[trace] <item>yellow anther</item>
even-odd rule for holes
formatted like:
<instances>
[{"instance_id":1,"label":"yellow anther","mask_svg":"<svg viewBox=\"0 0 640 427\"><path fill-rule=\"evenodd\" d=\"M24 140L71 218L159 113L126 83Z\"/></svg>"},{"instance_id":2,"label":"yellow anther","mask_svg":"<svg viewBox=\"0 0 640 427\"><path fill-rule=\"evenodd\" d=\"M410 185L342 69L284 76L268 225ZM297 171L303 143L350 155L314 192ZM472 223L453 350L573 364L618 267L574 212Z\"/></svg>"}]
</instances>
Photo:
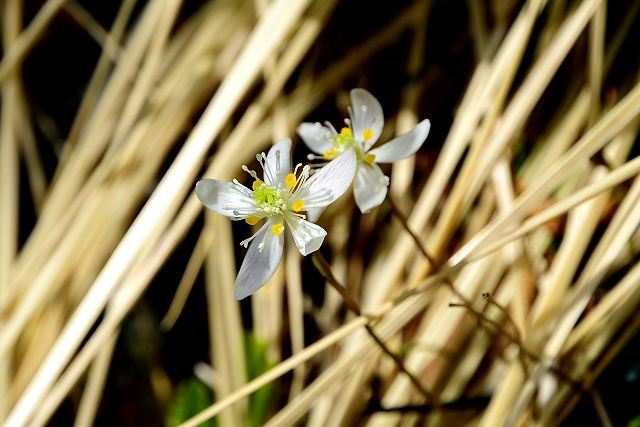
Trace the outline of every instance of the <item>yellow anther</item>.
<instances>
[{"instance_id":1,"label":"yellow anther","mask_svg":"<svg viewBox=\"0 0 640 427\"><path fill-rule=\"evenodd\" d=\"M296 185L297 179L295 175L293 173L289 173L285 178L285 183L286 187L290 190Z\"/></svg>"},{"instance_id":2,"label":"yellow anther","mask_svg":"<svg viewBox=\"0 0 640 427\"><path fill-rule=\"evenodd\" d=\"M331 147L323 152L323 156L324 158L329 160L335 158L337 153L336 154L336 150L332 147Z\"/></svg>"},{"instance_id":3,"label":"yellow anther","mask_svg":"<svg viewBox=\"0 0 640 427\"><path fill-rule=\"evenodd\" d=\"M274 235L279 235L283 233L285 229L285 228L282 223L276 223L276 224L272 226L271 230Z\"/></svg>"},{"instance_id":4,"label":"yellow anther","mask_svg":"<svg viewBox=\"0 0 640 427\"><path fill-rule=\"evenodd\" d=\"M363 132L363 137L364 141L368 141L369 140L373 137L374 133L372 129L368 128L366 128Z\"/></svg>"},{"instance_id":5,"label":"yellow anther","mask_svg":"<svg viewBox=\"0 0 640 427\"><path fill-rule=\"evenodd\" d=\"M259 222L261 218L257 216L251 215L245 218L246 223L250 225L254 225L258 223Z\"/></svg>"},{"instance_id":6,"label":"yellow anther","mask_svg":"<svg viewBox=\"0 0 640 427\"><path fill-rule=\"evenodd\" d=\"M252 187L254 191L258 189L263 183L263 181L259 180L255 180L252 185Z\"/></svg>"},{"instance_id":7,"label":"yellow anther","mask_svg":"<svg viewBox=\"0 0 640 427\"><path fill-rule=\"evenodd\" d=\"M340 135L344 137L350 137L352 136L352 132L350 128L346 127L343 127L340 132Z\"/></svg>"},{"instance_id":8,"label":"yellow anther","mask_svg":"<svg viewBox=\"0 0 640 427\"><path fill-rule=\"evenodd\" d=\"M364 160L367 164L372 164L375 160L375 154L372 154L370 153L365 155Z\"/></svg>"},{"instance_id":9,"label":"yellow anther","mask_svg":"<svg viewBox=\"0 0 640 427\"><path fill-rule=\"evenodd\" d=\"M291 209L297 212L301 211L304 207L304 201L302 200L298 200L292 204Z\"/></svg>"}]
</instances>

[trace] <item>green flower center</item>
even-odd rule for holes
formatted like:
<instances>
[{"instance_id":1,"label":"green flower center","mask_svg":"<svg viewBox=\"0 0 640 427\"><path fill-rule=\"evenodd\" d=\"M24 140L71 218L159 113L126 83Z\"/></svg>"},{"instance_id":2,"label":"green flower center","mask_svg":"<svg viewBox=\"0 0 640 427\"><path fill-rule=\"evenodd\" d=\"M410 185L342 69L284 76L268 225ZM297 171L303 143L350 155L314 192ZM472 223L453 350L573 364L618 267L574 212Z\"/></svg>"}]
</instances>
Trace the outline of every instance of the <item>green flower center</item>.
<instances>
[{"instance_id":1,"label":"green flower center","mask_svg":"<svg viewBox=\"0 0 640 427\"><path fill-rule=\"evenodd\" d=\"M331 140L332 146L323 153L323 157L328 160L334 159L348 149L353 149L358 160L371 164L376 157L370 154L365 154L363 146L354 138L350 128L344 127L339 134L333 136ZM365 129L363 136L363 140L367 141L372 137L373 133L370 129Z\"/></svg>"},{"instance_id":2,"label":"green flower center","mask_svg":"<svg viewBox=\"0 0 640 427\"><path fill-rule=\"evenodd\" d=\"M268 213L281 213L285 210L287 205L284 192L276 187L263 183L254 189L253 196L257 207Z\"/></svg>"}]
</instances>

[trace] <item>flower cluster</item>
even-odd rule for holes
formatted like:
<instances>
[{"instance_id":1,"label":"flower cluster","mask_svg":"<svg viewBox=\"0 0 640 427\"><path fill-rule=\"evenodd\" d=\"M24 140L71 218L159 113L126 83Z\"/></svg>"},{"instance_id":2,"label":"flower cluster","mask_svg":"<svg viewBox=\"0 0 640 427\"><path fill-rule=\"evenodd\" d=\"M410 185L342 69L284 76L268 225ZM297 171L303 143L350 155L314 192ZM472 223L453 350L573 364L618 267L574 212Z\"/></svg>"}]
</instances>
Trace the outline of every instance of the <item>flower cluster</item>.
<instances>
[{"instance_id":1,"label":"flower cluster","mask_svg":"<svg viewBox=\"0 0 640 427\"><path fill-rule=\"evenodd\" d=\"M428 135L430 124L428 120L423 121L410 131L375 149L371 149L381 134L384 122L382 109L378 101L368 92L362 89L353 89L351 93L352 107L347 125L338 133L329 122L324 127L318 123L303 123L298 128L298 133L309 148L318 155L309 158L322 158L327 162L314 173L309 165L299 164L291 171L291 140L285 139L274 145L267 154L261 153L256 157L263 170L262 180L255 171L243 165L243 169L254 180L250 189L236 180L229 182L207 179L197 182L195 191L198 198L208 209L235 220L244 220L252 226L264 221L256 233L240 243L248 250L237 276L234 295L235 299L242 299L254 293L267 282L274 273L281 260L284 244L284 233L288 229L300 253L305 256L319 249L327 233L323 228L307 220L305 212L313 217L338 198L354 183L354 196L359 209L364 213L378 206L385 198L389 181L377 164L393 162L413 155L420 147Z\"/></svg>"},{"instance_id":2,"label":"flower cluster","mask_svg":"<svg viewBox=\"0 0 640 427\"><path fill-rule=\"evenodd\" d=\"M357 159L357 169L354 185L354 194L356 203L362 213L367 213L382 203L386 196L389 178L385 176L378 165L380 163L391 163L411 156L416 153L426 139L430 129L430 122L426 118L410 131L393 139L380 147L371 149L380 137L384 123L382 107L374 96L364 89L352 89L351 94L352 108L349 109L350 119L346 120L347 126L338 133L329 122L324 126L319 123L302 123L297 130L300 136L310 150L328 160L339 156L346 150L353 149Z\"/></svg>"}]
</instances>

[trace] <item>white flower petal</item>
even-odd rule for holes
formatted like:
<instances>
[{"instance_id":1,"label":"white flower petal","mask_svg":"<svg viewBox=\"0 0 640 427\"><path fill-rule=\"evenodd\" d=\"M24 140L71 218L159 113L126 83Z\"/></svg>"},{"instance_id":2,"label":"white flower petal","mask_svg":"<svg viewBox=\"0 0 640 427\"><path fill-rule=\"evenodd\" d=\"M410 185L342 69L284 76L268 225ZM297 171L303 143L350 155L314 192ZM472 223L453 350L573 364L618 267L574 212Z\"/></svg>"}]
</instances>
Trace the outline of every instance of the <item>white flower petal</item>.
<instances>
[{"instance_id":1,"label":"white flower petal","mask_svg":"<svg viewBox=\"0 0 640 427\"><path fill-rule=\"evenodd\" d=\"M303 141L311 151L317 154L323 154L326 150L332 146L331 140L333 134L331 130L317 122L313 123L306 122L299 125L297 129L297 133L301 137Z\"/></svg>"},{"instance_id":2,"label":"white flower petal","mask_svg":"<svg viewBox=\"0 0 640 427\"><path fill-rule=\"evenodd\" d=\"M320 169L305 182L302 187L295 195L295 200L302 199L304 202L305 209L321 207L327 206L338 198L349 188L354 177L358 162L354 151L349 149Z\"/></svg>"},{"instance_id":3,"label":"white flower petal","mask_svg":"<svg viewBox=\"0 0 640 427\"><path fill-rule=\"evenodd\" d=\"M369 149L378 139L382 131L384 123L384 117L382 107L375 97L365 90L359 88L351 90L352 120L353 137L358 141L364 142L365 151ZM369 129L372 133L368 139L364 139L365 131Z\"/></svg>"},{"instance_id":4,"label":"white flower petal","mask_svg":"<svg viewBox=\"0 0 640 427\"><path fill-rule=\"evenodd\" d=\"M360 161L354 183L354 194L356 203L362 213L367 213L382 203L386 196L389 180L375 163L370 165Z\"/></svg>"},{"instance_id":5,"label":"white flower petal","mask_svg":"<svg viewBox=\"0 0 640 427\"><path fill-rule=\"evenodd\" d=\"M284 234L274 235L271 231L271 224L268 224L251 242L249 248L238 273L235 284L234 297L237 301L243 299L253 294L267 282L271 278L279 264L282 256L283 250ZM269 223L274 222L271 219Z\"/></svg>"},{"instance_id":6,"label":"white flower petal","mask_svg":"<svg viewBox=\"0 0 640 427\"><path fill-rule=\"evenodd\" d=\"M305 256L319 249L327 233L323 228L311 222L305 220L289 212L285 213L285 220L290 230L291 234L298 249L303 256Z\"/></svg>"},{"instance_id":7,"label":"white flower petal","mask_svg":"<svg viewBox=\"0 0 640 427\"><path fill-rule=\"evenodd\" d=\"M430 128L430 120L423 120L410 131L397 137L377 148L369 151L369 154L375 154L375 163L391 163L408 157L414 154L422 145L428 136Z\"/></svg>"},{"instance_id":8,"label":"white flower petal","mask_svg":"<svg viewBox=\"0 0 640 427\"><path fill-rule=\"evenodd\" d=\"M198 198L207 208L215 212L233 219L242 219L256 211L255 204L249 189L239 184L209 179L205 179L197 182L195 191Z\"/></svg>"},{"instance_id":9,"label":"white flower petal","mask_svg":"<svg viewBox=\"0 0 640 427\"><path fill-rule=\"evenodd\" d=\"M267 184L273 185L284 184L284 180L287 174L291 172L291 156L290 152L292 143L290 139L283 139L272 146L267 155L266 166L270 171L270 174L265 171L264 180ZM278 170L279 172L279 176L277 176Z\"/></svg>"},{"instance_id":10,"label":"white flower petal","mask_svg":"<svg viewBox=\"0 0 640 427\"><path fill-rule=\"evenodd\" d=\"M319 218L322 214L326 208L324 207L319 207L315 208L305 208L306 210L306 215L308 220L315 223Z\"/></svg>"}]
</instances>

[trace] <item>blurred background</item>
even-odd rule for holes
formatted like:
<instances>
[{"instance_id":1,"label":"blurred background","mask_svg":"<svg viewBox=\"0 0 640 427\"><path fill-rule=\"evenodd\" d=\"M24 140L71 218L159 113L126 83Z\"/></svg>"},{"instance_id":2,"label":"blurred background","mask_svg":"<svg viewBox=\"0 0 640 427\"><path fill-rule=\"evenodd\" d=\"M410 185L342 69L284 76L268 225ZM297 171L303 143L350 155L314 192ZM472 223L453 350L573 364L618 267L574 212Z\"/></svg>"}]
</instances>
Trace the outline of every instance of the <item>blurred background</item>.
<instances>
[{"instance_id":1,"label":"blurred background","mask_svg":"<svg viewBox=\"0 0 640 427\"><path fill-rule=\"evenodd\" d=\"M238 243L252 234L250 226L205 213L192 192L199 177L249 182L240 165L256 169L254 155L285 136L294 140L294 163L305 162L308 151L294 131L301 121L329 121L338 129L347 115L350 88L364 87L381 102L385 115L383 143L429 117L432 133L415 157L382 168L391 179L390 194L440 265L427 264L388 202L362 216L348 191L318 222L330 233L321 250L339 281L369 311L393 303L377 324L385 341L431 394L424 395L407 383L405 373L359 330L315 353L202 425L491 425L640 426L640 346L638 306L640 302L637 157L640 2L573 0L257 1L122 0L118 2L2 0L0 172L0 425L177 426L312 344L363 317L352 314L314 266L288 247L279 272L256 296L236 303L232 297L233 281L245 251ZM509 218L482 243L501 242L490 254L469 246L482 260L446 274L460 294L440 283L400 303L392 299L453 264L446 261L501 218ZM508 241L499 240L555 205L561 211ZM573 206L570 197L585 188L588 202ZM566 154L584 142L574 158Z\"/></svg>"}]
</instances>

